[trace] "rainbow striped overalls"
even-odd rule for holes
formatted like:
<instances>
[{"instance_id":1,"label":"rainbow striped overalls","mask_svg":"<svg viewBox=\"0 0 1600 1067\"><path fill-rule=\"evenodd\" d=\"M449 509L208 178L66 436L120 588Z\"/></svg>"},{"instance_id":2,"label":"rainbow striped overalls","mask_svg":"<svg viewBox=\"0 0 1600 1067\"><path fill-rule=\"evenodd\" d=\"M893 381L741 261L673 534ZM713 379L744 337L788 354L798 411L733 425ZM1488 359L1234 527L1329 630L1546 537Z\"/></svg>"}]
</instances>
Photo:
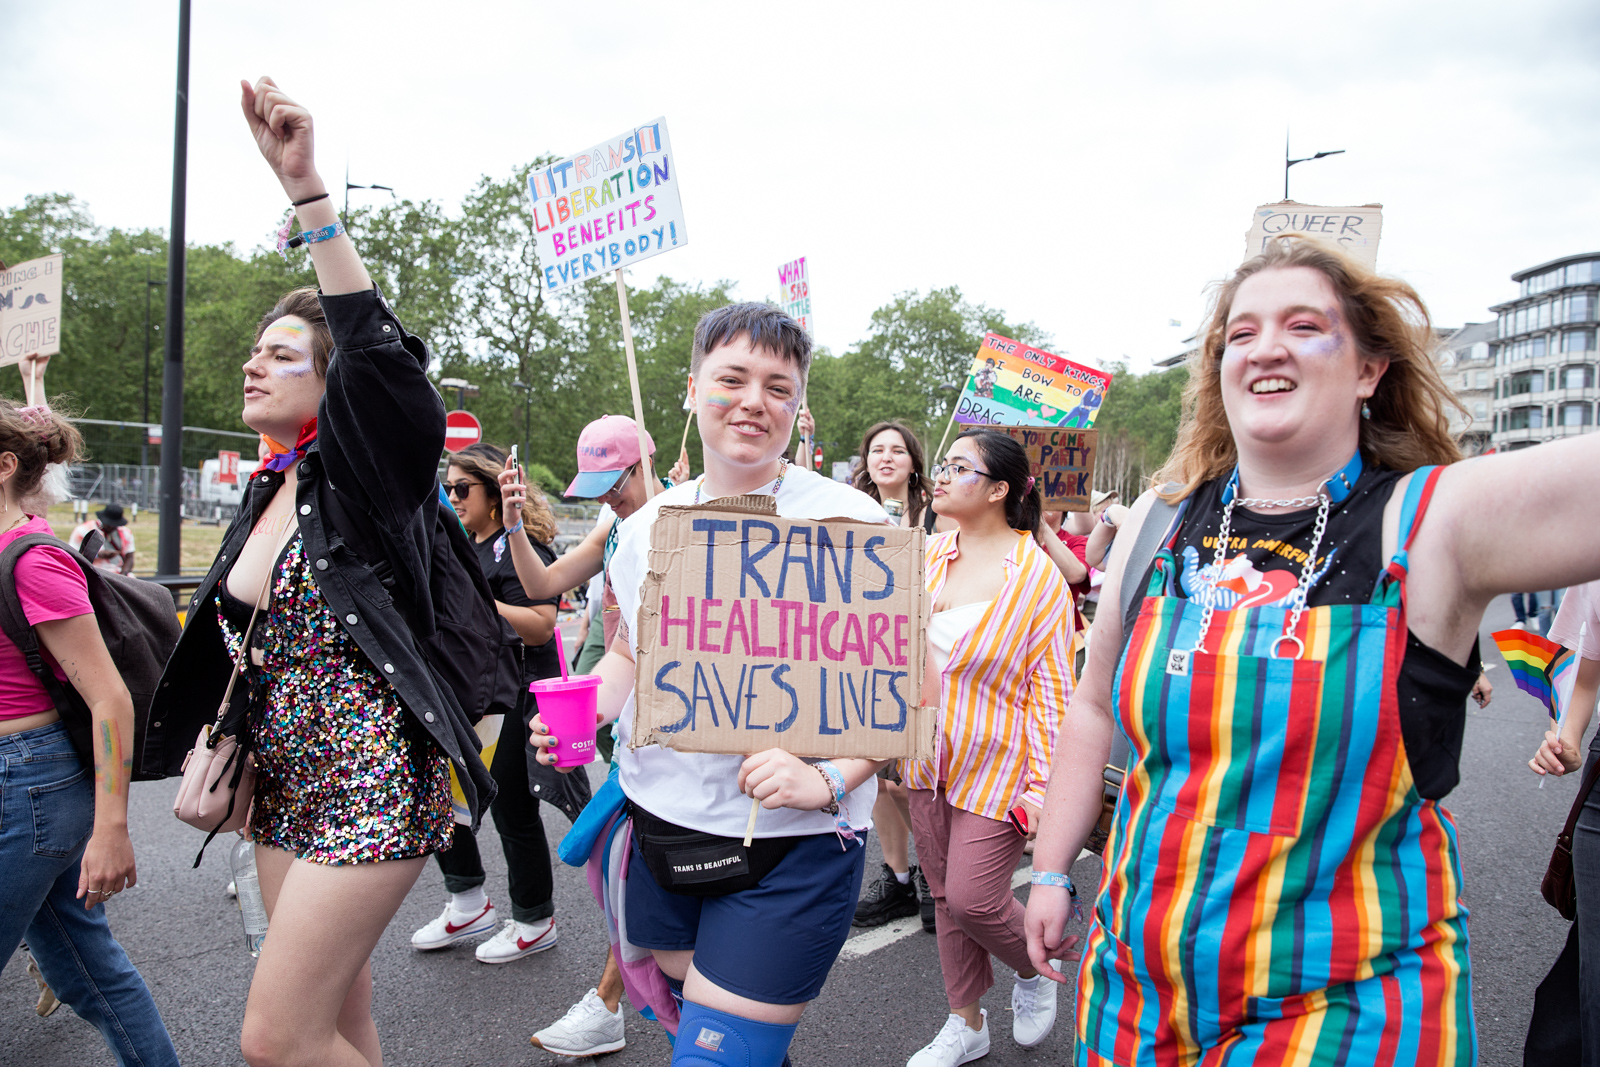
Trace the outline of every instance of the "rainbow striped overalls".
<instances>
[{"instance_id":1,"label":"rainbow striped overalls","mask_svg":"<svg viewBox=\"0 0 1600 1067\"><path fill-rule=\"evenodd\" d=\"M1296 631L1306 651L1299 660L1271 655L1289 614L1285 604L1216 612L1202 650L1173 661L1168 652L1195 648L1202 604L1175 595L1172 540L1161 553L1114 681L1119 717L1134 756L1105 852L1106 868L1079 977L1077 1063L1087 1065L1311 1065L1472 1064L1477 1057L1456 831L1448 811L1417 794L1403 747L1395 684L1406 646L1405 556L1439 474L1435 467L1412 477L1400 518L1400 550L1379 577L1370 603L1306 608Z\"/></svg>"}]
</instances>

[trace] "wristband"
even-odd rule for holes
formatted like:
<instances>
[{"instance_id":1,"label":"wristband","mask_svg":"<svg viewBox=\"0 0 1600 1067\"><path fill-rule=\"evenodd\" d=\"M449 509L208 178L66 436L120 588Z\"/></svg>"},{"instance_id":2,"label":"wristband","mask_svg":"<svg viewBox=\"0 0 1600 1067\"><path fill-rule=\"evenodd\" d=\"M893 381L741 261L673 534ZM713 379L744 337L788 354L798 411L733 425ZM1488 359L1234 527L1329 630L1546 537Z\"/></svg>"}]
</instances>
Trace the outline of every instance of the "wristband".
<instances>
[{"instance_id":1,"label":"wristband","mask_svg":"<svg viewBox=\"0 0 1600 1067\"><path fill-rule=\"evenodd\" d=\"M509 536L523 531L524 527L524 523L523 520L519 518L519 520L515 526L505 528L505 534Z\"/></svg>"},{"instance_id":2,"label":"wristband","mask_svg":"<svg viewBox=\"0 0 1600 1067\"><path fill-rule=\"evenodd\" d=\"M324 242L345 234L345 229L342 222L337 221L332 224L312 230L304 231L297 235L300 241L307 245Z\"/></svg>"},{"instance_id":3,"label":"wristband","mask_svg":"<svg viewBox=\"0 0 1600 1067\"><path fill-rule=\"evenodd\" d=\"M850 823L848 813L843 801L847 791L844 776L830 760L820 760L812 764L822 776L833 798L832 802L823 810L835 816L835 831L840 840L841 848L847 847L845 841L859 841Z\"/></svg>"},{"instance_id":4,"label":"wristband","mask_svg":"<svg viewBox=\"0 0 1600 1067\"><path fill-rule=\"evenodd\" d=\"M292 206L297 208L329 197L329 193L325 191L324 193L292 202Z\"/></svg>"},{"instance_id":5,"label":"wristband","mask_svg":"<svg viewBox=\"0 0 1600 1067\"><path fill-rule=\"evenodd\" d=\"M1073 890L1073 883L1068 875L1060 873L1034 870L1031 876L1031 884L1036 885L1045 885Z\"/></svg>"}]
</instances>

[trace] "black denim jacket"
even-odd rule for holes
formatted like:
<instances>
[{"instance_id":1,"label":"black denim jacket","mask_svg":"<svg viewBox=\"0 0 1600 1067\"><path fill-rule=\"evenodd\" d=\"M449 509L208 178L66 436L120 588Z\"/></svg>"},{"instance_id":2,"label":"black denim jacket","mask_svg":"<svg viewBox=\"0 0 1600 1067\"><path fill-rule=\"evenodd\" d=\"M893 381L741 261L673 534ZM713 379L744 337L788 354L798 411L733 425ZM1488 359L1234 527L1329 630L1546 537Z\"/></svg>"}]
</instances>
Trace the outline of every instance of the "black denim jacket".
<instances>
[{"instance_id":1,"label":"black denim jacket","mask_svg":"<svg viewBox=\"0 0 1600 1067\"><path fill-rule=\"evenodd\" d=\"M434 631L433 603L427 586L438 507L437 465L444 445L445 413L442 400L426 374L429 358L424 342L406 333L375 286L371 291L320 298L335 345L318 414L318 438L299 464L296 503L299 526L320 594L372 664L391 682L407 711L453 763L476 828L497 788L478 755L480 746L465 712L423 657L417 643ZM151 709L143 768L155 775L178 775L202 725L213 721L232 669L212 604L218 586L285 477L262 469L251 478L240 510L224 537L222 548L190 605L184 632L166 667ZM324 521L327 493L338 493L343 509L365 513L376 527L385 559L374 569L345 543L356 534Z\"/></svg>"}]
</instances>

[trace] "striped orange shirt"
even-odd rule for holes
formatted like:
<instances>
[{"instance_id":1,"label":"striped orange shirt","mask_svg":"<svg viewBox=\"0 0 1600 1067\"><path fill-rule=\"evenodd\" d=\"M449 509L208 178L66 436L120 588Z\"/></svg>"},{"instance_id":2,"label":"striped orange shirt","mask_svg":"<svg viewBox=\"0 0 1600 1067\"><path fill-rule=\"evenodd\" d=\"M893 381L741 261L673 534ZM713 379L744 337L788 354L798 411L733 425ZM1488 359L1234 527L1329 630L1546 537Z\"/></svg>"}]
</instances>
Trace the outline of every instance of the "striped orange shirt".
<instances>
[{"instance_id":1,"label":"striped orange shirt","mask_svg":"<svg viewBox=\"0 0 1600 1067\"><path fill-rule=\"evenodd\" d=\"M1017 545L1004 561L1005 585L973 629L957 641L940 679L940 700L943 710L936 761L907 761L901 772L909 788L934 789L942 780L952 806L998 821L1023 798L1042 807L1058 732L1073 686L1069 648L1072 635L1071 594L1059 570L1029 534L1019 533ZM943 587L950 562L958 556L957 531L934 536L926 546L926 583L935 603Z\"/></svg>"}]
</instances>

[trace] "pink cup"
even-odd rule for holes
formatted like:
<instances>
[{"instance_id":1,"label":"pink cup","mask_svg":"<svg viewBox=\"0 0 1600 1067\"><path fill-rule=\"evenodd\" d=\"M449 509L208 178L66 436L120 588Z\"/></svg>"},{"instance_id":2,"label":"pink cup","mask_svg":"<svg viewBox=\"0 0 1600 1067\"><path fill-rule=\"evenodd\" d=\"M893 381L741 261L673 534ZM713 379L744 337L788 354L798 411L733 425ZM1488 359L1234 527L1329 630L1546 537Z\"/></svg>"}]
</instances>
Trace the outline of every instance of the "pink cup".
<instances>
[{"instance_id":1,"label":"pink cup","mask_svg":"<svg viewBox=\"0 0 1600 1067\"><path fill-rule=\"evenodd\" d=\"M558 740L553 748L554 765L560 767L575 767L593 762L596 756L597 708L597 691L602 679L597 675L574 675L566 679L552 678L531 682L529 688L537 699L539 714L549 734Z\"/></svg>"}]
</instances>

